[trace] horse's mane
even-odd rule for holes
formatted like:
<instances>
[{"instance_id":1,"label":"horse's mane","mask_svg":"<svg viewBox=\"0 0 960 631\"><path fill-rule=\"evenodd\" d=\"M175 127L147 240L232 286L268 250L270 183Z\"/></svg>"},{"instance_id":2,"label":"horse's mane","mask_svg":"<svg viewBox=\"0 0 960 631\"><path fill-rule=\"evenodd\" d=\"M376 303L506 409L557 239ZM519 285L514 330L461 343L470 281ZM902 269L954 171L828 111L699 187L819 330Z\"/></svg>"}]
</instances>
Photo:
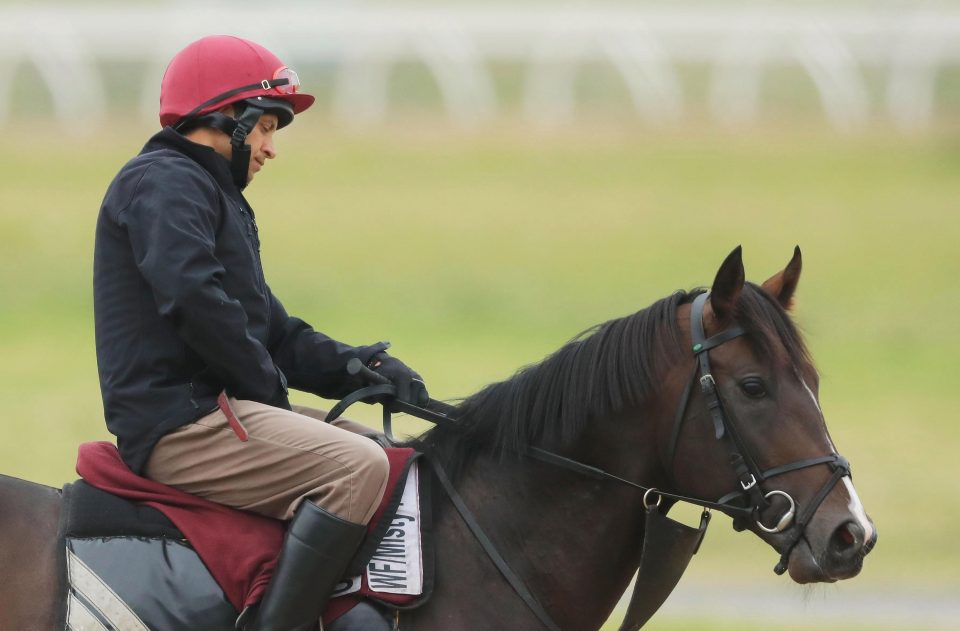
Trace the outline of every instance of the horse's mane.
<instances>
[{"instance_id":1,"label":"horse's mane","mask_svg":"<svg viewBox=\"0 0 960 631\"><path fill-rule=\"evenodd\" d=\"M487 454L497 458L522 453L532 444L559 448L572 444L592 421L640 404L656 391L667 368L688 356L693 363L691 351L681 345L682 336L677 319L677 308L692 301L703 289L690 292L679 291L634 314L605 322L583 332L541 362L524 367L508 379L491 384L460 402L451 415L458 420L455 426L441 424L410 444L439 459L455 477L478 454ZM793 322L776 301L756 285L747 282L738 305L737 321L760 356L771 356L780 342L787 351L792 362L799 365L809 362L809 355Z\"/></svg>"}]
</instances>

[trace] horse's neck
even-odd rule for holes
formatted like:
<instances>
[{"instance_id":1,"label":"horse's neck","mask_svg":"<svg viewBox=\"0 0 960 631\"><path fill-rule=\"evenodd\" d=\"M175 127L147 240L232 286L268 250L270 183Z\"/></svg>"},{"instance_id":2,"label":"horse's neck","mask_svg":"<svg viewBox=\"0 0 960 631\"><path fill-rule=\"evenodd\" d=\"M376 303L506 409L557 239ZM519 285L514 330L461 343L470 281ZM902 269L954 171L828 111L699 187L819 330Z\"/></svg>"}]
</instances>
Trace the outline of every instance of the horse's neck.
<instances>
[{"instance_id":1,"label":"horse's neck","mask_svg":"<svg viewBox=\"0 0 960 631\"><path fill-rule=\"evenodd\" d=\"M480 459L471 468L460 484L465 500L497 544L500 552L523 578L552 617L566 629L595 629L599 627L626 588L638 564L643 535L642 495L629 487L606 481L600 481L550 465L524 459L502 462ZM647 475L636 469L626 475Z\"/></svg>"}]
</instances>

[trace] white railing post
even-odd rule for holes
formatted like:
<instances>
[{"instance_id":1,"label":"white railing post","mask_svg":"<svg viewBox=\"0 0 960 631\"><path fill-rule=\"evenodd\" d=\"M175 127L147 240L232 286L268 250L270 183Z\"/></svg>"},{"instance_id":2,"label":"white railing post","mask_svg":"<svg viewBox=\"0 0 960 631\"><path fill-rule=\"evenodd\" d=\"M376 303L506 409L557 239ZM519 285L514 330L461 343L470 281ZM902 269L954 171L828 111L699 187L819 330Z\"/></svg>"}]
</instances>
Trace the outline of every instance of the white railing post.
<instances>
[{"instance_id":1,"label":"white railing post","mask_svg":"<svg viewBox=\"0 0 960 631\"><path fill-rule=\"evenodd\" d=\"M457 125L476 126L496 118L502 109L490 65L504 62L523 68L522 107L527 119L548 126L573 122L578 114L577 74L585 62L609 64L623 80L632 106L649 125L678 121L689 108L680 71L685 64L714 68L707 87L709 111L723 124L744 125L755 121L763 106L762 76L785 64L799 67L812 79L828 123L840 130L858 129L872 117L886 116L904 130L929 127L936 113L938 70L960 64L960 10L901 9L885 11L763 6L661 8L624 6L611 8L532 6L515 9L498 6L414 7L289 3L277 0L270 11L287 17L281 21L264 20L259 6L231 3L132 5L0 6L0 125L10 117L13 82L27 62L36 68L36 78L50 89L55 118L69 131L82 134L105 119L108 98L102 73L111 61L142 64L139 104L144 116L155 121L161 73L172 53L210 29L257 39L298 62L333 64L337 68L331 107L335 116L356 125L378 124L388 116L390 72L402 61L422 63L436 81L446 115ZM881 103L872 103L865 79L867 70L888 77Z\"/></svg>"}]
</instances>

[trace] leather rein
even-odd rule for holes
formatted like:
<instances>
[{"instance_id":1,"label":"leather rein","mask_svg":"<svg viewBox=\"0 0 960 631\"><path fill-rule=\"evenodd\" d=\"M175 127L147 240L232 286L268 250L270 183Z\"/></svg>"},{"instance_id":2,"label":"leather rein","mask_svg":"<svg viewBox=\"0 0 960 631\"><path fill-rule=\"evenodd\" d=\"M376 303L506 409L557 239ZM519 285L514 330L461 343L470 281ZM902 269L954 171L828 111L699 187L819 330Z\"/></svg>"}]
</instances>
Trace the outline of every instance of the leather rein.
<instances>
[{"instance_id":1,"label":"leather rein","mask_svg":"<svg viewBox=\"0 0 960 631\"><path fill-rule=\"evenodd\" d=\"M764 470L757 466L736 428L724 410L723 402L710 366L709 351L746 333L737 325L706 339L703 323L703 312L709 293L696 296L691 309L692 352L697 360L692 375L681 396L668 449L667 470L672 476L676 449L694 385L698 382L713 422L715 437L726 444L731 464L741 488L713 501L678 494L639 484L606 471L537 447L530 447L525 456L589 477L623 484L644 492L643 505L649 516L664 498L705 508L699 533L701 539L709 520L708 510L714 509L733 517L735 529L742 530L750 519L766 533L780 533L794 525L794 530L782 548L780 560L774 570L779 575L786 571L790 555L816 511L839 480L851 474L848 461L837 453L801 460ZM495 547L435 459L428 458L439 481L463 520L497 568L542 624L551 631L562 631ZM763 491L763 483L774 477L822 464L828 465L833 473L797 518L797 502L783 490ZM432 398L424 408L394 399L383 402L383 431L391 443L398 443L392 432L392 413L405 413L438 424L455 425L459 422L451 416L457 408ZM356 402L395 397L397 388L356 359L347 364L349 374L360 374L375 384L352 392L329 411L327 423L335 419ZM761 519L761 512L770 506L768 499L778 495L788 501L789 507L773 527L766 526ZM661 598L657 602L640 604L641 613L627 616L647 619L663 603ZM676 581L694 552L694 546L676 577ZM632 601L638 600L639 584L634 590Z\"/></svg>"}]
</instances>

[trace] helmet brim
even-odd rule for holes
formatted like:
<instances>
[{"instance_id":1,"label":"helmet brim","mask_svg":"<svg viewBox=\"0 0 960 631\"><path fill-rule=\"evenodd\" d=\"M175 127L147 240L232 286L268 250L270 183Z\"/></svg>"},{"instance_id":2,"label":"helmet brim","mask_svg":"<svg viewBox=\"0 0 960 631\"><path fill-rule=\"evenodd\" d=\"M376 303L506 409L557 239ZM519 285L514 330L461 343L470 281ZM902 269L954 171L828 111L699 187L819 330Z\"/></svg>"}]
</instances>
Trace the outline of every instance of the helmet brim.
<instances>
[{"instance_id":1,"label":"helmet brim","mask_svg":"<svg viewBox=\"0 0 960 631\"><path fill-rule=\"evenodd\" d=\"M260 96L243 99L246 103L276 115L278 119L278 128L282 128L290 124L293 120L295 115L300 113L310 107L315 101L315 96L304 94L293 94L280 96Z\"/></svg>"}]
</instances>

